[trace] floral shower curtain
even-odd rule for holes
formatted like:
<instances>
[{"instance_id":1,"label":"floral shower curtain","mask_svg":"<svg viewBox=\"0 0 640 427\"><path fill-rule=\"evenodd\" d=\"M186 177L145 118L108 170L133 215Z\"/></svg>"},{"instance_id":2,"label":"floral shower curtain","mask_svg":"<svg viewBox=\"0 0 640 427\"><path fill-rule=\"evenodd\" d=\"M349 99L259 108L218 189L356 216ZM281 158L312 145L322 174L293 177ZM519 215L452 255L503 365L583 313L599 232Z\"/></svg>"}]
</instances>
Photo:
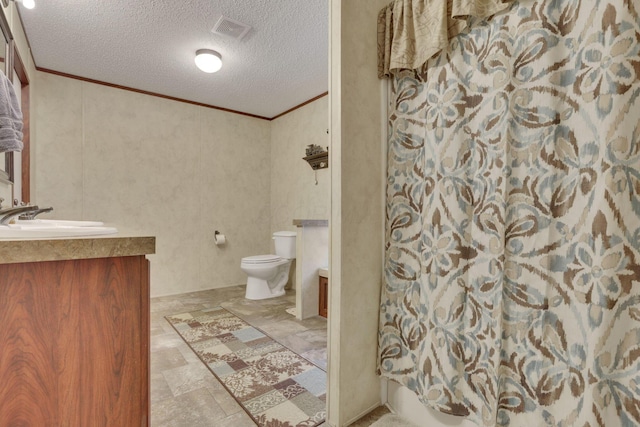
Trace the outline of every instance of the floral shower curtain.
<instances>
[{"instance_id":1,"label":"floral shower curtain","mask_svg":"<svg viewBox=\"0 0 640 427\"><path fill-rule=\"evenodd\" d=\"M488 20L471 20L468 31L452 39L447 49L415 71L397 71L391 79L387 189L385 283L382 297L379 340L379 373L412 389L425 404L446 413L468 417L480 425L525 427L546 426L640 426L640 4L635 0L521 0Z\"/></svg>"}]
</instances>

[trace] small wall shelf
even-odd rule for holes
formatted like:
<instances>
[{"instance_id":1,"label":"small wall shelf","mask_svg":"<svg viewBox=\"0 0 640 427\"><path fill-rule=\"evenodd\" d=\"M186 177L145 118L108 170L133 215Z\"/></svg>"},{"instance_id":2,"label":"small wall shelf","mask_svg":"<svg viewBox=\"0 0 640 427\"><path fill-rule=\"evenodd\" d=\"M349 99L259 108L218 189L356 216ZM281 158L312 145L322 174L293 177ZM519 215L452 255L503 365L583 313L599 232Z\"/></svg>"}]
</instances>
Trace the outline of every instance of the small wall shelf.
<instances>
[{"instance_id":1,"label":"small wall shelf","mask_svg":"<svg viewBox=\"0 0 640 427\"><path fill-rule=\"evenodd\" d=\"M329 161L328 160L328 151L304 157L302 158L307 161L313 170L328 168Z\"/></svg>"}]
</instances>

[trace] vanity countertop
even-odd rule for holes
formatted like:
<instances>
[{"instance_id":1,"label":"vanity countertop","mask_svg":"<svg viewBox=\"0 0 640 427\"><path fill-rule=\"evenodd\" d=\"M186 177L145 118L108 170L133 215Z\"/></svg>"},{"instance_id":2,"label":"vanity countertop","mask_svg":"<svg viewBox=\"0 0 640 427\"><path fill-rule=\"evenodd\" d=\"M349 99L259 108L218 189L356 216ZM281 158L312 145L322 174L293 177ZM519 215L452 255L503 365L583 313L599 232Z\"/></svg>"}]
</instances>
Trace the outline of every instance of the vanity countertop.
<instances>
[{"instance_id":1,"label":"vanity countertop","mask_svg":"<svg viewBox=\"0 0 640 427\"><path fill-rule=\"evenodd\" d=\"M9 264L30 262L53 261L130 256L155 254L155 237L119 231L115 234L95 236L60 238L51 238L15 240L0 240L0 264Z\"/></svg>"},{"instance_id":2,"label":"vanity countertop","mask_svg":"<svg viewBox=\"0 0 640 427\"><path fill-rule=\"evenodd\" d=\"M297 227L327 227L329 222L328 220L318 219L294 219L293 221L293 225Z\"/></svg>"}]
</instances>

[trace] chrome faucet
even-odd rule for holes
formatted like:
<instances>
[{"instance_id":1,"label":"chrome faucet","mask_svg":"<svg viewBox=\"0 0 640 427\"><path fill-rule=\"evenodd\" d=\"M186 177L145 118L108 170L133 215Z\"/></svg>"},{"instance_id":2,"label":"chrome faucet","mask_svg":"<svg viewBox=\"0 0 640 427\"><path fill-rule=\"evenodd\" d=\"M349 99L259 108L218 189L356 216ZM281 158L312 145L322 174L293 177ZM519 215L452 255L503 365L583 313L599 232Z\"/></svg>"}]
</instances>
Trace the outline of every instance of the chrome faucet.
<instances>
[{"instance_id":1,"label":"chrome faucet","mask_svg":"<svg viewBox=\"0 0 640 427\"><path fill-rule=\"evenodd\" d=\"M19 219L24 220L31 220L35 219L37 215L53 211L53 207L43 208L39 208L35 206L36 210L34 210L24 213L19 216Z\"/></svg>"},{"instance_id":2,"label":"chrome faucet","mask_svg":"<svg viewBox=\"0 0 640 427\"><path fill-rule=\"evenodd\" d=\"M2 202L4 202L4 198L0 197L0 225L7 225L14 218L19 215L21 219L34 219L36 216L46 212L51 212L54 208L44 208L40 209L38 206L34 206L22 204L21 206L15 206L8 208L2 207ZM17 199L14 203L18 203Z\"/></svg>"},{"instance_id":3,"label":"chrome faucet","mask_svg":"<svg viewBox=\"0 0 640 427\"><path fill-rule=\"evenodd\" d=\"M30 206L26 205L24 206L20 206L5 208L0 208L0 225L8 225L11 220L15 217L19 215L24 214L31 212L38 211L40 207L36 206Z\"/></svg>"}]
</instances>

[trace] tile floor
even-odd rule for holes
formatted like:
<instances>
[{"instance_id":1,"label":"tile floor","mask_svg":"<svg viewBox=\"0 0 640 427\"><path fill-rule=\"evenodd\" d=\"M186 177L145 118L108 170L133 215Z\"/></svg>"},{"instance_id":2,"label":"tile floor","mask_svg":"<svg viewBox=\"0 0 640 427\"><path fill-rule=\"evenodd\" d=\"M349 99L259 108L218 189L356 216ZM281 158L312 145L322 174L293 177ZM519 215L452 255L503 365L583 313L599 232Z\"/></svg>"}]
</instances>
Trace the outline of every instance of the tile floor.
<instances>
[{"instance_id":1,"label":"tile floor","mask_svg":"<svg viewBox=\"0 0 640 427\"><path fill-rule=\"evenodd\" d=\"M285 310L295 305L295 294L290 291L282 297L259 301L251 301L244 298L245 286L236 286L226 288L189 293L167 297L151 298L151 427L256 427L251 419L184 342L163 317L218 305L227 309L250 324L263 330L267 335L326 370L327 320L320 317L299 321ZM364 427L369 425L389 410L382 407L355 423L353 427Z\"/></svg>"}]
</instances>

